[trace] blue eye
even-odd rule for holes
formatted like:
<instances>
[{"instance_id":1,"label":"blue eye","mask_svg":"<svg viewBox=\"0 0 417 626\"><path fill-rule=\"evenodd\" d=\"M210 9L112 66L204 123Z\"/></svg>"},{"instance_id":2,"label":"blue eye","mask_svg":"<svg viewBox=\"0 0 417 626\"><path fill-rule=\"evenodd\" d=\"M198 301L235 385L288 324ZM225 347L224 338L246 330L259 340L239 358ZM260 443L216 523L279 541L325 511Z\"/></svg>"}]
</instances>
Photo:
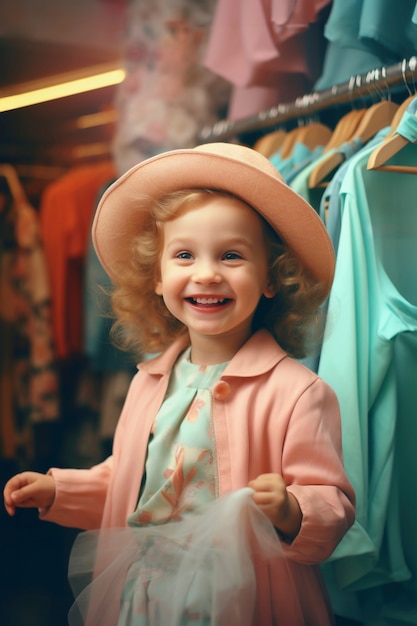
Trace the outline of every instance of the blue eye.
<instances>
[{"instance_id":1,"label":"blue eye","mask_svg":"<svg viewBox=\"0 0 417 626\"><path fill-rule=\"evenodd\" d=\"M233 260L240 259L241 257L241 255L236 252L228 252L226 253L225 253L223 258L226 260Z\"/></svg>"},{"instance_id":2,"label":"blue eye","mask_svg":"<svg viewBox=\"0 0 417 626\"><path fill-rule=\"evenodd\" d=\"M184 252L186 251L182 252L181 252L176 255L176 258L181 259L187 260L192 258L192 254L189 252Z\"/></svg>"}]
</instances>

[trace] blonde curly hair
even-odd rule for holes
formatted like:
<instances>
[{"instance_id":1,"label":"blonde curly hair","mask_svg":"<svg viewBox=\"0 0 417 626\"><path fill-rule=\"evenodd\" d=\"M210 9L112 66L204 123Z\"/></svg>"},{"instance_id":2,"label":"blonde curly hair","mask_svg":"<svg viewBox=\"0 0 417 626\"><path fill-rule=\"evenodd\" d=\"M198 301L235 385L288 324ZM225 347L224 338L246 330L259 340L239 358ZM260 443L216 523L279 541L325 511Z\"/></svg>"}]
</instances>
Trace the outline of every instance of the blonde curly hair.
<instances>
[{"instance_id":1,"label":"blonde curly hair","mask_svg":"<svg viewBox=\"0 0 417 626\"><path fill-rule=\"evenodd\" d=\"M127 263L118 267L116 285L111 295L111 303L115 318L112 330L113 341L121 348L134 351L139 355L145 353L158 353L164 350L180 335L187 332L186 327L170 313L161 297L154 292L159 277L159 262L162 250L162 237L163 225L193 205L215 194L227 197L236 197L227 192L209 189L189 189L169 194L158 201L152 201L148 219L141 233L130 240L131 254ZM263 328L271 333L284 350L297 359L303 357L321 343L323 328L322 302L320 285L306 271L296 257L262 216L258 214L264 228L269 266L269 283L276 291L274 298L261 297L254 315L252 327L253 332Z\"/></svg>"}]
</instances>

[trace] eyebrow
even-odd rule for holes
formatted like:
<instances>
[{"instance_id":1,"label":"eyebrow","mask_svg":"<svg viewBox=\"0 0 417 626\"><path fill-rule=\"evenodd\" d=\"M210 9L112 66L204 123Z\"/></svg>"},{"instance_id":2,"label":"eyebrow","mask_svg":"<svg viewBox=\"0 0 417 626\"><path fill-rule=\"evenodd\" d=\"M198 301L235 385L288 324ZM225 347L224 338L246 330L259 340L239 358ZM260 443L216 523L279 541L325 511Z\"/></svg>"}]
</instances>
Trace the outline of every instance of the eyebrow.
<instances>
[{"instance_id":1,"label":"eyebrow","mask_svg":"<svg viewBox=\"0 0 417 626\"><path fill-rule=\"evenodd\" d=\"M249 248L254 248L255 246L253 242L249 239L245 237L239 237L235 236L237 237L228 238L224 241L220 240L216 240L216 244L222 247L232 248L237 245L242 245ZM180 235L170 240L166 247L169 248L172 246L191 246L196 240L196 236L188 237L184 237Z\"/></svg>"}]
</instances>

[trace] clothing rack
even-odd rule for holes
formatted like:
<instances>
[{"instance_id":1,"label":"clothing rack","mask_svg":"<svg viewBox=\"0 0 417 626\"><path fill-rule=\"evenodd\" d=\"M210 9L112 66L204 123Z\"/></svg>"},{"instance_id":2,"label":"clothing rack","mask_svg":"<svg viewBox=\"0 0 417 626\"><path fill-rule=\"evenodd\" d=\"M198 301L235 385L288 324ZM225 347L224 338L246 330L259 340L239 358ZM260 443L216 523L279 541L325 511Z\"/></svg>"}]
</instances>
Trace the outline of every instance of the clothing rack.
<instances>
[{"instance_id":1,"label":"clothing rack","mask_svg":"<svg viewBox=\"0 0 417 626\"><path fill-rule=\"evenodd\" d=\"M379 97L391 98L391 88L402 84L412 96L411 85L416 92L416 81L417 57L413 56L409 59L403 59L400 63L386 67L380 67L363 74L352 76L347 82L335 85L331 89L309 93L298 98L294 102L278 104L253 116L233 121L221 120L210 127L204 127L200 133L199 138L202 142L208 142L225 140L237 137L244 134L273 128L291 120L299 118L306 118L330 107L347 103L352 103L358 100L372 98L379 94Z\"/></svg>"}]
</instances>

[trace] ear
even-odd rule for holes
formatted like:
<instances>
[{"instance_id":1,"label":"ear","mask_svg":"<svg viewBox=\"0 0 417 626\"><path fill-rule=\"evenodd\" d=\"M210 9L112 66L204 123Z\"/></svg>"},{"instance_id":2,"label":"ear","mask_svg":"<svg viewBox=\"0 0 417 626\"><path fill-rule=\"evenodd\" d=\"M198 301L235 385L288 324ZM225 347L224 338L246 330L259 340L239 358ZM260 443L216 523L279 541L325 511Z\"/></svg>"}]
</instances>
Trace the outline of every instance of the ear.
<instances>
[{"instance_id":1,"label":"ear","mask_svg":"<svg viewBox=\"0 0 417 626\"><path fill-rule=\"evenodd\" d=\"M156 285L154 290L157 295L161 296L163 295L162 282L163 281L157 281Z\"/></svg>"},{"instance_id":2,"label":"ear","mask_svg":"<svg viewBox=\"0 0 417 626\"><path fill-rule=\"evenodd\" d=\"M276 294L278 290L276 286L271 283L273 282L269 281L265 288L263 292L263 295L267 298L273 298Z\"/></svg>"}]
</instances>

